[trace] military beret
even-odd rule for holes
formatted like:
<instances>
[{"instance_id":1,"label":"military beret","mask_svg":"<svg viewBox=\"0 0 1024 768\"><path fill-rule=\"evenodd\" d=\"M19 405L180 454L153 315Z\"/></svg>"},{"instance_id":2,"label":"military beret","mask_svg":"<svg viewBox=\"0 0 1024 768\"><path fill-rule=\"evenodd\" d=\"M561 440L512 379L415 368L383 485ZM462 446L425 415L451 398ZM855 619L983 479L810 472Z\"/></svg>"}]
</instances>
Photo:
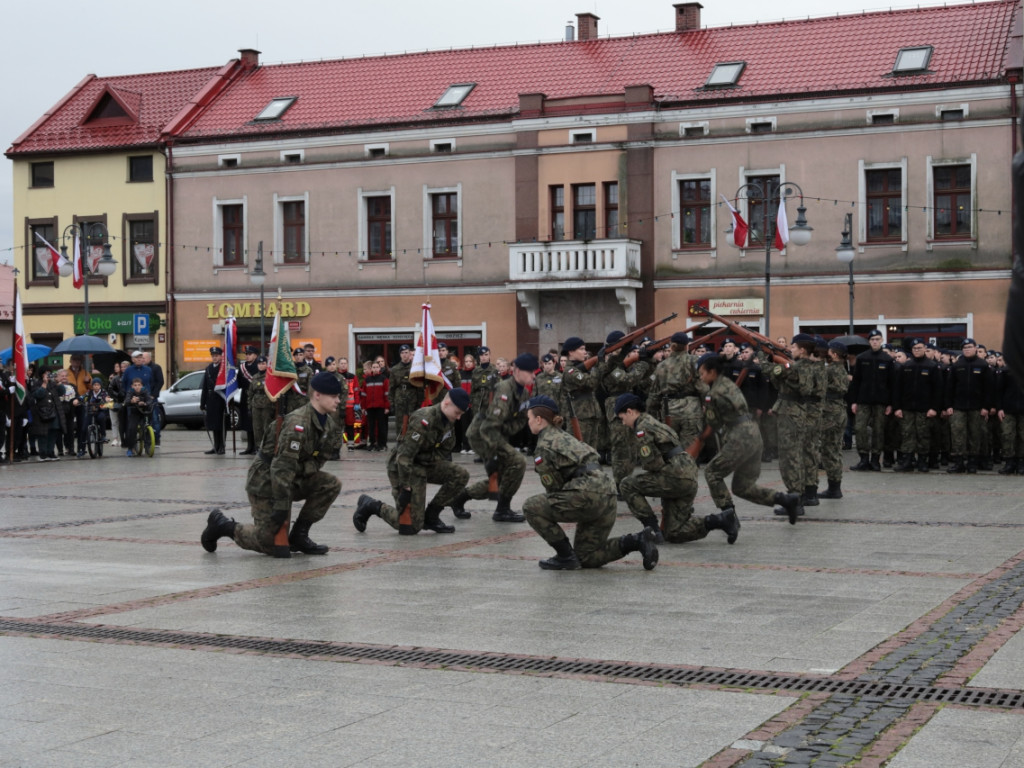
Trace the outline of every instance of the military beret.
<instances>
[{"instance_id":1,"label":"military beret","mask_svg":"<svg viewBox=\"0 0 1024 768\"><path fill-rule=\"evenodd\" d=\"M555 400L549 396L545 395L539 395L530 399L527 403L527 409L538 408L544 408L549 410L556 414L559 414L559 408Z\"/></svg>"},{"instance_id":2,"label":"military beret","mask_svg":"<svg viewBox=\"0 0 1024 768\"><path fill-rule=\"evenodd\" d=\"M614 406L614 411L616 415L627 409L641 410L642 402L640 397L630 392L619 395L616 399Z\"/></svg>"},{"instance_id":3,"label":"military beret","mask_svg":"<svg viewBox=\"0 0 1024 768\"><path fill-rule=\"evenodd\" d=\"M611 332L607 335L605 343L609 345L616 343L626 335L625 333L619 330L616 330Z\"/></svg>"},{"instance_id":4,"label":"military beret","mask_svg":"<svg viewBox=\"0 0 1024 768\"><path fill-rule=\"evenodd\" d=\"M936 344L932 343L928 343L926 346L927 349L934 350L938 350L938 348Z\"/></svg>"},{"instance_id":5,"label":"military beret","mask_svg":"<svg viewBox=\"0 0 1024 768\"><path fill-rule=\"evenodd\" d=\"M470 396L465 390L460 387L456 387L448 391L448 397L451 402L462 411L467 411L470 407Z\"/></svg>"},{"instance_id":6,"label":"military beret","mask_svg":"<svg viewBox=\"0 0 1024 768\"><path fill-rule=\"evenodd\" d=\"M961 344L961 349L969 345L972 346L976 346L976 341L972 338L968 337L963 340Z\"/></svg>"},{"instance_id":7,"label":"military beret","mask_svg":"<svg viewBox=\"0 0 1024 768\"><path fill-rule=\"evenodd\" d=\"M214 346L208 349L211 355L218 355L223 354L223 349L218 346ZM143 353L139 352L139 356ZM137 355L133 354L133 358Z\"/></svg>"},{"instance_id":8,"label":"military beret","mask_svg":"<svg viewBox=\"0 0 1024 768\"><path fill-rule=\"evenodd\" d=\"M583 339L579 337L568 337L563 344L563 354L571 352L586 345Z\"/></svg>"},{"instance_id":9,"label":"military beret","mask_svg":"<svg viewBox=\"0 0 1024 768\"><path fill-rule=\"evenodd\" d=\"M826 347L827 343L823 337L816 333L813 337L815 344L820 347Z\"/></svg>"},{"instance_id":10,"label":"military beret","mask_svg":"<svg viewBox=\"0 0 1024 768\"><path fill-rule=\"evenodd\" d=\"M257 363L267 363L268 361L266 356L265 355L261 355L257 357Z\"/></svg>"},{"instance_id":11,"label":"military beret","mask_svg":"<svg viewBox=\"0 0 1024 768\"><path fill-rule=\"evenodd\" d=\"M697 361L697 367L698 369L711 359L717 357L716 353L712 352L707 352L699 357Z\"/></svg>"},{"instance_id":12,"label":"military beret","mask_svg":"<svg viewBox=\"0 0 1024 768\"><path fill-rule=\"evenodd\" d=\"M806 333L799 333L793 336L792 341L794 343L808 342L813 343L815 342L814 336Z\"/></svg>"},{"instance_id":13,"label":"military beret","mask_svg":"<svg viewBox=\"0 0 1024 768\"><path fill-rule=\"evenodd\" d=\"M333 364L335 362L335 358L332 356L330 356L325 359L324 364L326 366Z\"/></svg>"},{"instance_id":14,"label":"military beret","mask_svg":"<svg viewBox=\"0 0 1024 768\"><path fill-rule=\"evenodd\" d=\"M847 355L847 346L842 342L836 340L832 340L828 342L828 349L836 352L841 355Z\"/></svg>"},{"instance_id":15,"label":"military beret","mask_svg":"<svg viewBox=\"0 0 1024 768\"><path fill-rule=\"evenodd\" d=\"M244 354L258 354L258 349L254 346L250 345L246 345L244 349Z\"/></svg>"},{"instance_id":16,"label":"military beret","mask_svg":"<svg viewBox=\"0 0 1024 768\"><path fill-rule=\"evenodd\" d=\"M411 346L407 344L404 344L399 347L399 352L406 351L411 351Z\"/></svg>"},{"instance_id":17,"label":"military beret","mask_svg":"<svg viewBox=\"0 0 1024 768\"><path fill-rule=\"evenodd\" d=\"M447 349L447 345L444 341L439 341L438 344L438 349L443 348Z\"/></svg>"},{"instance_id":18,"label":"military beret","mask_svg":"<svg viewBox=\"0 0 1024 768\"><path fill-rule=\"evenodd\" d=\"M680 331L672 334L670 338L670 342L676 344L687 344L691 341L689 335L682 331Z\"/></svg>"},{"instance_id":19,"label":"military beret","mask_svg":"<svg viewBox=\"0 0 1024 768\"><path fill-rule=\"evenodd\" d=\"M868 334L868 339L875 337L882 337L883 335L881 331L876 328L871 330Z\"/></svg>"},{"instance_id":20,"label":"military beret","mask_svg":"<svg viewBox=\"0 0 1024 768\"><path fill-rule=\"evenodd\" d=\"M924 345L924 341L919 338L912 338L909 342L911 348L918 345Z\"/></svg>"},{"instance_id":21,"label":"military beret","mask_svg":"<svg viewBox=\"0 0 1024 768\"><path fill-rule=\"evenodd\" d=\"M555 356L549 353L550 354L545 354L541 359L541 361L545 363L548 362L552 362L556 360Z\"/></svg>"},{"instance_id":22,"label":"military beret","mask_svg":"<svg viewBox=\"0 0 1024 768\"><path fill-rule=\"evenodd\" d=\"M310 385L316 392L327 395L341 395L341 383L332 373L325 371L321 371L312 378Z\"/></svg>"},{"instance_id":23,"label":"military beret","mask_svg":"<svg viewBox=\"0 0 1024 768\"><path fill-rule=\"evenodd\" d=\"M741 342L739 345L739 349L742 350L750 349L751 345L747 342Z\"/></svg>"},{"instance_id":24,"label":"military beret","mask_svg":"<svg viewBox=\"0 0 1024 768\"><path fill-rule=\"evenodd\" d=\"M539 366L537 357L531 353L522 353L512 361L513 365L520 370L531 371L536 371Z\"/></svg>"},{"instance_id":25,"label":"military beret","mask_svg":"<svg viewBox=\"0 0 1024 768\"><path fill-rule=\"evenodd\" d=\"M883 344L881 348L885 350L892 351L894 348L892 344L886 343L887 344Z\"/></svg>"},{"instance_id":26,"label":"military beret","mask_svg":"<svg viewBox=\"0 0 1024 768\"><path fill-rule=\"evenodd\" d=\"M482 345L484 346L479 346L477 350L478 354L490 354L490 349L488 346Z\"/></svg>"},{"instance_id":27,"label":"military beret","mask_svg":"<svg viewBox=\"0 0 1024 768\"><path fill-rule=\"evenodd\" d=\"M723 347L726 344L731 343L735 345L735 339L732 337L725 337L722 342Z\"/></svg>"},{"instance_id":28,"label":"military beret","mask_svg":"<svg viewBox=\"0 0 1024 768\"><path fill-rule=\"evenodd\" d=\"M293 356L297 354L304 354L304 349L301 347L295 347L292 352Z\"/></svg>"}]
</instances>

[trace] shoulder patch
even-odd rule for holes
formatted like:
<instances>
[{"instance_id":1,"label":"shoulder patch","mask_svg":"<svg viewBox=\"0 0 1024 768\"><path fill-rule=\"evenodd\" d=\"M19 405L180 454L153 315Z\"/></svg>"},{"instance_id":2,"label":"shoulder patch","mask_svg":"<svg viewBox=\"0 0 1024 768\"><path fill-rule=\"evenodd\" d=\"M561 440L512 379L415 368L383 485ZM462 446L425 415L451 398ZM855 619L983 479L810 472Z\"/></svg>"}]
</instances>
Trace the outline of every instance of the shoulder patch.
<instances>
[{"instance_id":1,"label":"shoulder patch","mask_svg":"<svg viewBox=\"0 0 1024 768\"><path fill-rule=\"evenodd\" d=\"M300 443L297 441L292 441L289 446L290 450L296 451L300 450Z\"/></svg>"},{"instance_id":2,"label":"shoulder patch","mask_svg":"<svg viewBox=\"0 0 1024 768\"><path fill-rule=\"evenodd\" d=\"M639 438L643 438L645 435L645 431L643 430L640 430L636 431L636 437Z\"/></svg>"},{"instance_id":3,"label":"shoulder patch","mask_svg":"<svg viewBox=\"0 0 1024 768\"><path fill-rule=\"evenodd\" d=\"M773 374L776 375L780 375L782 371L783 370L781 365L776 365L773 369Z\"/></svg>"},{"instance_id":4,"label":"shoulder patch","mask_svg":"<svg viewBox=\"0 0 1024 768\"><path fill-rule=\"evenodd\" d=\"M421 437L421 433L419 433L414 432L410 434L410 438L414 441L419 441Z\"/></svg>"},{"instance_id":5,"label":"shoulder patch","mask_svg":"<svg viewBox=\"0 0 1024 768\"><path fill-rule=\"evenodd\" d=\"M500 396L500 399L503 401L507 401L508 399L507 395L504 395L504 394Z\"/></svg>"},{"instance_id":6,"label":"shoulder patch","mask_svg":"<svg viewBox=\"0 0 1024 768\"><path fill-rule=\"evenodd\" d=\"M424 426L429 426L429 424L428 420L424 419L421 419L421 424Z\"/></svg>"},{"instance_id":7,"label":"shoulder patch","mask_svg":"<svg viewBox=\"0 0 1024 768\"><path fill-rule=\"evenodd\" d=\"M543 462L543 457L539 456L536 456L534 460L535 465L538 466Z\"/></svg>"},{"instance_id":8,"label":"shoulder patch","mask_svg":"<svg viewBox=\"0 0 1024 768\"><path fill-rule=\"evenodd\" d=\"M301 425L297 424L293 426L295 431L300 433L304 432L304 427Z\"/></svg>"}]
</instances>

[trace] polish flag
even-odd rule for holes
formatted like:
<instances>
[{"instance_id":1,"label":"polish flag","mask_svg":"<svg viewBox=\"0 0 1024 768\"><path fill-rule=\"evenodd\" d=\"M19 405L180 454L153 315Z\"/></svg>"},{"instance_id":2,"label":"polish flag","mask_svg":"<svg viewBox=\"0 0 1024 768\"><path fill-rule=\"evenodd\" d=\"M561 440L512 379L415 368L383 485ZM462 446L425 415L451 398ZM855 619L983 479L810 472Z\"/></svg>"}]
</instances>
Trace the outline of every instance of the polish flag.
<instances>
[{"instance_id":1,"label":"polish flag","mask_svg":"<svg viewBox=\"0 0 1024 768\"><path fill-rule=\"evenodd\" d=\"M50 271L53 274L59 274L59 270L64 264L68 263L66 258L50 243L37 231L35 234L39 241L44 245L47 250L52 267Z\"/></svg>"},{"instance_id":2,"label":"polish flag","mask_svg":"<svg viewBox=\"0 0 1024 768\"><path fill-rule=\"evenodd\" d=\"M440 360L437 341L431 316L431 307L430 303L423 303L422 308L422 321L421 330L417 338L414 356L409 375L409 382L415 386L424 388L425 403L429 403L443 388L452 389L451 384L443 374L440 365Z\"/></svg>"},{"instance_id":3,"label":"polish flag","mask_svg":"<svg viewBox=\"0 0 1024 768\"><path fill-rule=\"evenodd\" d=\"M780 251L784 250L790 239L789 233L789 229L784 200L780 200L778 210L774 243L775 248Z\"/></svg>"},{"instance_id":4,"label":"polish flag","mask_svg":"<svg viewBox=\"0 0 1024 768\"><path fill-rule=\"evenodd\" d=\"M748 226L739 213L724 195L720 195L731 212L733 232L732 237L735 247L742 248L746 247L748 236Z\"/></svg>"},{"instance_id":5,"label":"polish flag","mask_svg":"<svg viewBox=\"0 0 1024 768\"><path fill-rule=\"evenodd\" d=\"M73 263L72 261L73 271L72 275L73 279L73 284L76 289L81 289L84 283L82 263L81 244L77 231L74 238Z\"/></svg>"},{"instance_id":6,"label":"polish flag","mask_svg":"<svg viewBox=\"0 0 1024 768\"><path fill-rule=\"evenodd\" d=\"M24 401L26 394L28 361L27 356L26 338L24 329L22 303L15 285L15 318L13 356L15 372L15 394L19 404Z\"/></svg>"}]
</instances>

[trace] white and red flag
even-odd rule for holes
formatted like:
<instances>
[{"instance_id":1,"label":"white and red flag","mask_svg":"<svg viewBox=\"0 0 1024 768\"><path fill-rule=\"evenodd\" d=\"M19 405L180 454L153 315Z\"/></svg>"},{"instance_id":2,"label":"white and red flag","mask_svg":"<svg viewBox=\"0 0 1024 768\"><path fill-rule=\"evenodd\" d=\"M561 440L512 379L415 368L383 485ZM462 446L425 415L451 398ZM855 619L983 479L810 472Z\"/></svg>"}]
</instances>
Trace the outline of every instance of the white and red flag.
<instances>
[{"instance_id":1,"label":"white and red flag","mask_svg":"<svg viewBox=\"0 0 1024 768\"><path fill-rule=\"evenodd\" d=\"M437 341L430 312L431 306L428 302L422 305L423 312L421 329L416 341L414 357L409 375L409 380L413 385L424 388L425 401L430 401L444 388L450 389L451 385L443 375L441 369Z\"/></svg>"},{"instance_id":2,"label":"white and red flag","mask_svg":"<svg viewBox=\"0 0 1024 768\"><path fill-rule=\"evenodd\" d=\"M24 401L27 389L27 369L28 365L26 340L24 328L22 306L20 296L15 286L15 312L14 341L12 355L15 372L15 393L19 404Z\"/></svg>"},{"instance_id":3,"label":"white and red flag","mask_svg":"<svg viewBox=\"0 0 1024 768\"><path fill-rule=\"evenodd\" d=\"M81 289L84 283L82 262L81 243L78 231L76 230L73 249L73 260L72 264L73 270L72 274L73 284L76 289Z\"/></svg>"},{"instance_id":4,"label":"white and red flag","mask_svg":"<svg viewBox=\"0 0 1024 768\"><path fill-rule=\"evenodd\" d=\"M774 242L775 248L780 251L784 250L790 239L788 222L784 199L780 199L778 209Z\"/></svg>"},{"instance_id":5,"label":"white and red flag","mask_svg":"<svg viewBox=\"0 0 1024 768\"><path fill-rule=\"evenodd\" d=\"M724 195L720 195L731 212L732 220L732 244L739 248L746 248L749 229L747 224L739 213Z\"/></svg>"},{"instance_id":6,"label":"white and red flag","mask_svg":"<svg viewBox=\"0 0 1024 768\"><path fill-rule=\"evenodd\" d=\"M50 243L37 231L35 235L45 248L45 252L42 259L37 248L37 258L39 258L40 266L49 265L49 269L44 270L49 274L59 273L60 268L69 261Z\"/></svg>"}]
</instances>

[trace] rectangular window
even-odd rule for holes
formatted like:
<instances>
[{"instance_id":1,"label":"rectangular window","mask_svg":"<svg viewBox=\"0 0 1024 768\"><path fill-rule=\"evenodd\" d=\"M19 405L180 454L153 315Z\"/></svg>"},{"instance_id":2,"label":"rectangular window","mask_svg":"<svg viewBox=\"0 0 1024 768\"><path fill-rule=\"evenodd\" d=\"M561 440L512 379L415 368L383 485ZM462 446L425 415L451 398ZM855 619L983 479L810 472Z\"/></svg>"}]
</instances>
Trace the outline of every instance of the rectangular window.
<instances>
[{"instance_id":1,"label":"rectangular window","mask_svg":"<svg viewBox=\"0 0 1024 768\"><path fill-rule=\"evenodd\" d=\"M433 256L438 257L454 257L458 255L458 193L450 192L432 194L431 198L432 206L432 240Z\"/></svg>"},{"instance_id":2,"label":"rectangular window","mask_svg":"<svg viewBox=\"0 0 1024 768\"><path fill-rule=\"evenodd\" d=\"M129 167L128 170L128 178L129 182L153 182L153 157L149 155L146 156L132 156L128 158Z\"/></svg>"},{"instance_id":3,"label":"rectangular window","mask_svg":"<svg viewBox=\"0 0 1024 768\"><path fill-rule=\"evenodd\" d=\"M54 164L51 160L50 162L37 162L31 163L31 188L50 188L54 187Z\"/></svg>"},{"instance_id":4,"label":"rectangular window","mask_svg":"<svg viewBox=\"0 0 1024 768\"><path fill-rule=\"evenodd\" d=\"M680 221L680 233L679 242L681 248L709 248L711 241L711 179L688 179L679 181Z\"/></svg>"},{"instance_id":5,"label":"rectangular window","mask_svg":"<svg viewBox=\"0 0 1024 768\"><path fill-rule=\"evenodd\" d=\"M367 232L367 259L372 260L393 260L392 244L391 196L375 196L366 198Z\"/></svg>"},{"instance_id":6,"label":"rectangular window","mask_svg":"<svg viewBox=\"0 0 1024 768\"><path fill-rule=\"evenodd\" d=\"M605 237L610 238L615 238L620 237L619 220L619 187L617 182L604 182L604 189L605 217Z\"/></svg>"},{"instance_id":7,"label":"rectangular window","mask_svg":"<svg viewBox=\"0 0 1024 768\"><path fill-rule=\"evenodd\" d=\"M301 264L306 263L305 243L305 201L300 201L282 202L283 242L283 264Z\"/></svg>"},{"instance_id":8,"label":"rectangular window","mask_svg":"<svg viewBox=\"0 0 1024 768\"><path fill-rule=\"evenodd\" d=\"M108 285L108 277L99 274L98 269L99 262L103 255L104 245L110 243L110 237L108 233L106 215L101 216L75 217L74 224L84 227L84 237L81 245L83 261L87 263L83 264L83 270L87 270L88 275L86 279L92 284ZM69 258L71 258L71 250L69 246Z\"/></svg>"},{"instance_id":9,"label":"rectangular window","mask_svg":"<svg viewBox=\"0 0 1024 768\"><path fill-rule=\"evenodd\" d=\"M574 239L581 240L593 240L596 236L596 184L579 184L572 185L573 199L573 223Z\"/></svg>"},{"instance_id":10,"label":"rectangular window","mask_svg":"<svg viewBox=\"0 0 1024 768\"><path fill-rule=\"evenodd\" d=\"M867 215L866 237L868 241L897 242L902 239L902 171L899 167L889 169L869 170L865 172Z\"/></svg>"},{"instance_id":11,"label":"rectangular window","mask_svg":"<svg viewBox=\"0 0 1024 768\"><path fill-rule=\"evenodd\" d=\"M551 239L554 241L560 241L565 239L565 234L564 187L560 185L550 187L551 229Z\"/></svg>"},{"instance_id":12,"label":"rectangular window","mask_svg":"<svg viewBox=\"0 0 1024 768\"><path fill-rule=\"evenodd\" d=\"M157 213L148 214L124 214L124 228L126 239L125 248L122 254L125 284L143 282L157 284L159 268L158 269Z\"/></svg>"},{"instance_id":13,"label":"rectangular window","mask_svg":"<svg viewBox=\"0 0 1024 768\"><path fill-rule=\"evenodd\" d=\"M243 205L239 204L221 205L223 255L222 262L223 266L228 267L242 266L244 262L244 233L243 228L244 224Z\"/></svg>"},{"instance_id":14,"label":"rectangular window","mask_svg":"<svg viewBox=\"0 0 1024 768\"><path fill-rule=\"evenodd\" d=\"M951 165L933 167L934 191L934 238L965 239L971 237L972 200L971 195L971 165Z\"/></svg>"},{"instance_id":15,"label":"rectangular window","mask_svg":"<svg viewBox=\"0 0 1024 768\"><path fill-rule=\"evenodd\" d=\"M59 249L56 219L29 219L27 223L26 271L27 279L26 284L30 286L35 285L47 285L56 286L58 274L53 264L53 257L51 251L39 238L43 238L55 248Z\"/></svg>"},{"instance_id":16,"label":"rectangular window","mask_svg":"<svg viewBox=\"0 0 1024 768\"><path fill-rule=\"evenodd\" d=\"M747 187L748 205L748 213L747 222L749 226L748 247L763 247L765 242L765 228L769 237L774 237L775 224L778 205L777 193L780 185L780 176L776 175L769 176L747 176L747 182L758 187ZM767 227L765 227L765 216L767 212Z\"/></svg>"}]
</instances>

